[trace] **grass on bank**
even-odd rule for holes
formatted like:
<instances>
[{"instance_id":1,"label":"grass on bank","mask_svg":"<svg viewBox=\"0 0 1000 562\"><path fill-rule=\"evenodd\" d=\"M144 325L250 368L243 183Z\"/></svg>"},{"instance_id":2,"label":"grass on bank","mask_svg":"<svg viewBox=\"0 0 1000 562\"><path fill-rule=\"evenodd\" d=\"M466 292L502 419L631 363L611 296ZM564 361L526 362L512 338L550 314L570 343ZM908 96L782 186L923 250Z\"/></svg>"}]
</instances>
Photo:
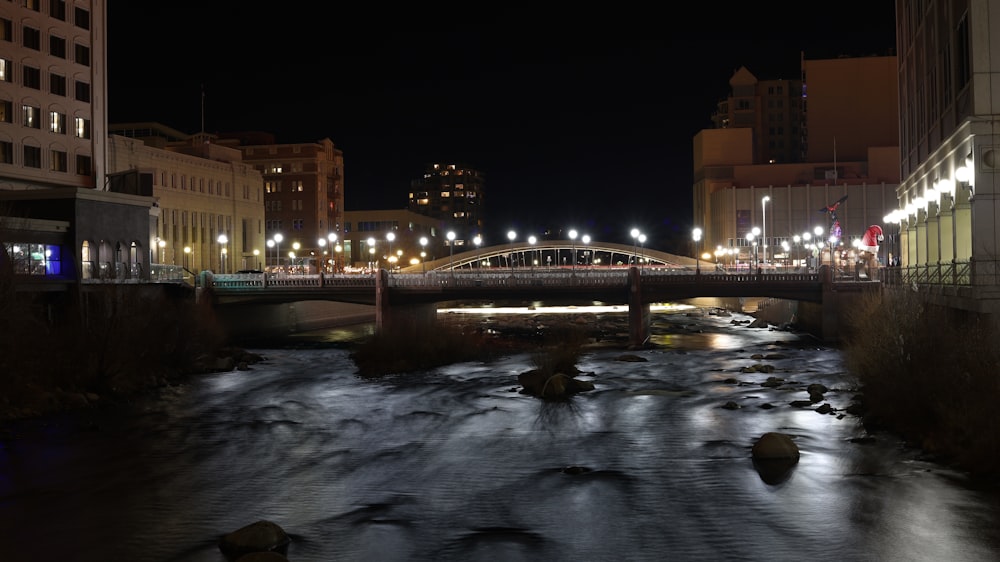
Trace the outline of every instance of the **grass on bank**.
<instances>
[{"instance_id":1,"label":"grass on bank","mask_svg":"<svg viewBox=\"0 0 1000 562\"><path fill-rule=\"evenodd\" d=\"M856 377L862 390L866 426L899 434L911 443L947 463L975 474L1000 474L1000 418L995 411L1000 401L1000 349L994 327L988 317L926 303L914 292L902 289L885 291L865 298L850 317L851 335L844 345L845 359L849 372Z\"/></svg>"}]
</instances>

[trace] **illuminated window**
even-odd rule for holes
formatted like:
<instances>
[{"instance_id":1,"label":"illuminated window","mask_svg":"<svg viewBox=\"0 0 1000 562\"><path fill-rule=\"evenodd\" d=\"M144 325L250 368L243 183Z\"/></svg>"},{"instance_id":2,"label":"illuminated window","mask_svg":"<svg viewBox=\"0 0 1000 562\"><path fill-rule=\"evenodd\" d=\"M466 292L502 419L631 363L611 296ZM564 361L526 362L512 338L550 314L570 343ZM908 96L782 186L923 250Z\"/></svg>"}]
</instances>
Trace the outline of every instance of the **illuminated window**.
<instances>
[{"instance_id":1,"label":"illuminated window","mask_svg":"<svg viewBox=\"0 0 1000 562\"><path fill-rule=\"evenodd\" d=\"M59 134L65 134L66 130L66 115L52 110L50 113L50 131Z\"/></svg>"},{"instance_id":2,"label":"illuminated window","mask_svg":"<svg viewBox=\"0 0 1000 562\"><path fill-rule=\"evenodd\" d=\"M440 195L443 198L447 198L451 197L451 192L446 191L442 191Z\"/></svg>"},{"instance_id":3,"label":"illuminated window","mask_svg":"<svg viewBox=\"0 0 1000 562\"><path fill-rule=\"evenodd\" d=\"M51 155L51 171L58 172L68 172L68 162L67 153L64 151L52 150Z\"/></svg>"},{"instance_id":4,"label":"illuminated window","mask_svg":"<svg viewBox=\"0 0 1000 562\"><path fill-rule=\"evenodd\" d=\"M23 115L23 122L24 126L37 129L40 129L41 120L40 115L40 108L35 107L28 105L23 105L22 109Z\"/></svg>"},{"instance_id":5,"label":"illuminated window","mask_svg":"<svg viewBox=\"0 0 1000 562\"><path fill-rule=\"evenodd\" d=\"M266 172L264 173L274 174L278 174L282 173L282 167L279 163L275 165L271 165L266 168Z\"/></svg>"},{"instance_id":6,"label":"illuminated window","mask_svg":"<svg viewBox=\"0 0 1000 562\"><path fill-rule=\"evenodd\" d=\"M87 139L91 139L91 131L90 120L78 117L74 121L74 130L76 138Z\"/></svg>"},{"instance_id":7,"label":"illuminated window","mask_svg":"<svg viewBox=\"0 0 1000 562\"><path fill-rule=\"evenodd\" d=\"M0 81L10 81L12 65L11 61L6 59L0 58Z\"/></svg>"}]
</instances>

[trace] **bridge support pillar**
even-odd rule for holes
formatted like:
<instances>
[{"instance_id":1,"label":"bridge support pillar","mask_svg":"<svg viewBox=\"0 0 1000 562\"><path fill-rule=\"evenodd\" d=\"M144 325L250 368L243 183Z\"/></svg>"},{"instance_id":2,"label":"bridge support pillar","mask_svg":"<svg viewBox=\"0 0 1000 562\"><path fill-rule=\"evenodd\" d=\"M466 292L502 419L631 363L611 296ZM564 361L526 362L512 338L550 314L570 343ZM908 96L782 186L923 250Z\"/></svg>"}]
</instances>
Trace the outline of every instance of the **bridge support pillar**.
<instances>
[{"instance_id":1,"label":"bridge support pillar","mask_svg":"<svg viewBox=\"0 0 1000 562\"><path fill-rule=\"evenodd\" d=\"M628 302L629 340L630 347L637 348L645 346L649 338L650 316L650 305L642 299L641 273L639 269L633 266L629 269Z\"/></svg>"},{"instance_id":2,"label":"bridge support pillar","mask_svg":"<svg viewBox=\"0 0 1000 562\"><path fill-rule=\"evenodd\" d=\"M422 334L426 335L432 330L436 322L437 310L436 303L405 304L397 304L392 307L388 297L388 270L380 269L376 275L375 334L417 338Z\"/></svg>"}]
</instances>

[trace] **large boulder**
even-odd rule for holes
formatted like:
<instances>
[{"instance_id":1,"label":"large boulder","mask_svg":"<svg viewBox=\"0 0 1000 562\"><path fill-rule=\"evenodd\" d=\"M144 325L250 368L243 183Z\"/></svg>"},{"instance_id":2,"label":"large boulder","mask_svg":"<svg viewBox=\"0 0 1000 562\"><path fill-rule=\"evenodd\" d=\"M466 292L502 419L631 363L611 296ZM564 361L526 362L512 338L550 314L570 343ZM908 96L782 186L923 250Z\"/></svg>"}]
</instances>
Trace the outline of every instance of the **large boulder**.
<instances>
[{"instance_id":1,"label":"large boulder","mask_svg":"<svg viewBox=\"0 0 1000 562\"><path fill-rule=\"evenodd\" d=\"M552 374L542 370L536 369L518 375L518 381L523 388L522 393L529 394L547 400L563 400L576 393L595 389L593 383L576 379L568 375L561 373Z\"/></svg>"},{"instance_id":2,"label":"large boulder","mask_svg":"<svg viewBox=\"0 0 1000 562\"><path fill-rule=\"evenodd\" d=\"M263 520L251 524L225 535L219 540L219 547L228 560L238 560L242 555L258 552L277 552L285 556L290 539L283 529L275 523Z\"/></svg>"},{"instance_id":3,"label":"large boulder","mask_svg":"<svg viewBox=\"0 0 1000 562\"><path fill-rule=\"evenodd\" d=\"M793 467L797 464L800 454L797 446L789 435L775 432L768 432L761 436L752 448L753 465L764 482L771 485L775 485L784 481L790 474Z\"/></svg>"}]
</instances>

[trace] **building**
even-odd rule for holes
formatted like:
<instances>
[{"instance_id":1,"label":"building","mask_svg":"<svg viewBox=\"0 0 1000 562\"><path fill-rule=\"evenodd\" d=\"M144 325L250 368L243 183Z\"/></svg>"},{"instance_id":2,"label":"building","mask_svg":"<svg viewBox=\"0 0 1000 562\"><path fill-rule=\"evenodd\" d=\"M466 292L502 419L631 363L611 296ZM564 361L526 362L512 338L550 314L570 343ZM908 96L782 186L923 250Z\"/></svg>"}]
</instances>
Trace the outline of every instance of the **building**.
<instances>
[{"instance_id":1,"label":"building","mask_svg":"<svg viewBox=\"0 0 1000 562\"><path fill-rule=\"evenodd\" d=\"M1000 307L1000 237L996 230L1000 208L998 173L1000 162L1000 59L994 60L994 38L1000 35L997 4L994 0L897 0L897 37L900 110L898 124L900 133L901 181L898 191L899 206L894 215L900 232L903 273L915 284L926 285L929 299L937 299L951 307L981 312L997 312Z\"/></svg>"},{"instance_id":2,"label":"building","mask_svg":"<svg viewBox=\"0 0 1000 562\"><path fill-rule=\"evenodd\" d=\"M471 245L475 235L483 235L484 217L484 191L485 179L484 174L466 165L434 163L426 166L423 176L419 179L411 181L411 188L409 194L409 210L424 215L438 219L445 230L455 232L455 245Z\"/></svg>"},{"instance_id":3,"label":"building","mask_svg":"<svg viewBox=\"0 0 1000 562\"><path fill-rule=\"evenodd\" d=\"M265 254L263 179L259 171L243 160L241 150L218 144L214 136L202 133L189 135L157 123L110 124L111 134L107 140L108 170L112 178L136 174L139 186L151 191L155 204L150 213L150 263L181 266L195 273L205 270L228 273L262 268Z\"/></svg>"},{"instance_id":4,"label":"building","mask_svg":"<svg viewBox=\"0 0 1000 562\"><path fill-rule=\"evenodd\" d=\"M0 204L1 261L8 259L17 273L70 284L89 279L145 279L149 277L149 215L154 203L149 192L107 176L106 5L105 0L35 1L0 2ZM37 225L63 224L55 229ZM43 286L38 281L29 286Z\"/></svg>"},{"instance_id":5,"label":"building","mask_svg":"<svg viewBox=\"0 0 1000 562\"><path fill-rule=\"evenodd\" d=\"M318 256L343 239L344 203L344 155L329 138L307 143L277 144L273 135L261 132L244 132L239 133L223 133L218 136L218 143L240 149L245 162L251 163L262 175L264 180L265 236L270 247L276 248L275 261L268 261L269 265L279 267L291 265L290 258L300 263L303 256ZM276 255L279 247L285 247L290 254ZM294 259L290 252L296 252Z\"/></svg>"},{"instance_id":6,"label":"building","mask_svg":"<svg viewBox=\"0 0 1000 562\"><path fill-rule=\"evenodd\" d=\"M379 210L349 211L345 213L343 250L346 263L356 268L379 267L388 268L405 267L416 262L426 262L446 256L450 250L447 238L441 227L441 220L403 209L399 210ZM454 251L465 251L456 242Z\"/></svg>"},{"instance_id":7,"label":"building","mask_svg":"<svg viewBox=\"0 0 1000 562\"><path fill-rule=\"evenodd\" d=\"M836 214L842 235L833 242L836 257L848 253L870 225L880 223L896 206L895 194L899 181L897 128L895 117L898 111L894 56L812 60L802 59L802 80L757 80L745 67L737 70L730 82L733 91L712 118L717 128L700 131L694 138L694 225L702 229L702 238L691 251L711 260L802 265L809 258L830 260L832 219L825 207L847 195ZM891 249L887 243L879 259L886 260ZM798 98L788 91L799 87Z\"/></svg>"}]
</instances>

